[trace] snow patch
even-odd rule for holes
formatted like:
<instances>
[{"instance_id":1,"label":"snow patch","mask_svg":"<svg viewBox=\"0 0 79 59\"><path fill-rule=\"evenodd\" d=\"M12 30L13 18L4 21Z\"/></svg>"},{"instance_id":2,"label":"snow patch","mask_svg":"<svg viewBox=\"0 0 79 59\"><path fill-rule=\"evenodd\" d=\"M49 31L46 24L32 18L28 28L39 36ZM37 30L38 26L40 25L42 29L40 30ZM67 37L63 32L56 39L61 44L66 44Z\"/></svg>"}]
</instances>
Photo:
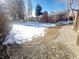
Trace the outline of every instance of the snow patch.
<instances>
[{"instance_id":1,"label":"snow patch","mask_svg":"<svg viewBox=\"0 0 79 59\"><path fill-rule=\"evenodd\" d=\"M37 28L29 26L26 26L14 24L10 34L7 38L9 39L5 42L5 44L10 43L14 43L15 42L20 44L21 43L25 43L23 42L28 41L32 40L33 37L38 38L39 37L43 37L44 36L44 32L45 28Z\"/></svg>"},{"instance_id":2,"label":"snow patch","mask_svg":"<svg viewBox=\"0 0 79 59\"><path fill-rule=\"evenodd\" d=\"M23 43L27 41L31 41L34 36L34 38L43 37L45 33L45 29L52 26L52 27L56 25L54 24L45 23L31 22L26 22L24 23L18 23L14 24L10 33L7 37L8 40L5 41L4 44L11 43L11 44L15 42L19 44Z\"/></svg>"}]
</instances>

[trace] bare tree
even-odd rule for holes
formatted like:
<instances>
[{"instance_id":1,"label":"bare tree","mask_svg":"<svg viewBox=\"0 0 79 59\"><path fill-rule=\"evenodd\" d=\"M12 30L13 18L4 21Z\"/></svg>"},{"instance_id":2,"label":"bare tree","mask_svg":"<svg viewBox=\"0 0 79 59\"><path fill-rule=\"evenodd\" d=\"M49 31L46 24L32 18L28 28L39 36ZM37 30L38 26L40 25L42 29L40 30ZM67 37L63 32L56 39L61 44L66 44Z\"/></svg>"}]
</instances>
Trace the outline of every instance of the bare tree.
<instances>
[{"instance_id":1,"label":"bare tree","mask_svg":"<svg viewBox=\"0 0 79 59\"><path fill-rule=\"evenodd\" d=\"M24 19L25 13L25 5L23 0L7 0L8 5L12 16L15 20L18 19Z\"/></svg>"},{"instance_id":2,"label":"bare tree","mask_svg":"<svg viewBox=\"0 0 79 59\"><path fill-rule=\"evenodd\" d=\"M30 21L32 18L32 0L27 0L27 16L29 19Z\"/></svg>"},{"instance_id":3,"label":"bare tree","mask_svg":"<svg viewBox=\"0 0 79 59\"><path fill-rule=\"evenodd\" d=\"M79 21L79 0L77 0L77 8L78 10L76 11L74 24L73 28L76 32L78 29L78 25Z\"/></svg>"},{"instance_id":4,"label":"bare tree","mask_svg":"<svg viewBox=\"0 0 79 59\"><path fill-rule=\"evenodd\" d=\"M66 3L68 12L67 16L68 14L68 23L67 23L69 26L69 19L70 13L72 10L72 6L71 8L72 4L72 0L67 0Z\"/></svg>"},{"instance_id":5,"label":"bare tree","mask_svg":"<svg viewBox=\"0 0 79 59\"><path fill-rule=\"evenodd\" d=\"M11 28L10 22L11 20L8 7L6 4L6 0L4 3L2 0L0 0L0 45L5 41L8 34Z\"/></svg>"},{"instance_id":6,"label":"bare tree","mask_svg":"<svg viewBox=\"0 0 79 59\"><path fill-rule=\"evenodd\" d=\"M15 0L17 1L18 11L17 11L19 19L24 19L24 14L25 16L24 11L25 13L25 8L24 1L22 0Z\"/></svg>"},{"instance_id":7,"label":"bare tree","mask_svg":"<svg viewBox=\"0 0 79 59\"><path fill-rule=\"evenodd\" d=\"M77 0L77 9L78 9L75 15L75 19L73 29L77 32L79 24L79 0ZM79 32L76 34L78 34L77 39L77 43L75 44L79 45Z\"/></svg>"},{"instance_id":8,"label":"bare tree","mask_svg":"<svg viewBox=\"0 0 79 59\"><path fill-rule=\"evenodd\" d=\"M67 15L68 19L68 23L67 23L69 26L69 17L71 10L72 12L72 6L71 8L73 1L74 0L59 0L59 2L62 2L66 4L66 8L68 12Z\"/></svg>"}]
</instances>

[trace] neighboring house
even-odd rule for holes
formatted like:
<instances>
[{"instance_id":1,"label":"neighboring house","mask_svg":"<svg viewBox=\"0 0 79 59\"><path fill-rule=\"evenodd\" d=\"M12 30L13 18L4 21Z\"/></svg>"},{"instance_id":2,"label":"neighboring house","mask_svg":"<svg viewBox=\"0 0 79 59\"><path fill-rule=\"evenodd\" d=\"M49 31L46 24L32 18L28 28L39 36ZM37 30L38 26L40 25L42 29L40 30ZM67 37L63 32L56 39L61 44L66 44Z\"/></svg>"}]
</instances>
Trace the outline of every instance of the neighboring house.
<instances>
[{"instance_id":1,"label":"neighboring house","mask_svg":"<svg viewBox=\"0 0 79 59\"><path fill-rule=\"evenodd\" d=\"M49 14L48 17L50 17L49 20L49 22L53 22L62 21L67 21L69 16L69 20L73 20L74 19L75 11L74 10L69 12L66 10L64 11L60 11ZM50 18L51 18L51 19L50 20Z\"/></svg>"},{"instance_id":2,"label":"neighboring house","mask_svg":"<svg viewBox=\"0 0 79 59\"><path fill-rule=\"evenodd\" d=\"M69 12L66 10L64 11L59 11L48 14L49 13L45 11L44 13L43 11L43 15L39 16L38 17L38 21L43 22L44 22L48 23L49 21L49 23L61 21L67 21L69 16L69 20L73 20L74 18L75 13L76 15L76 11L74 11L74 10Z\"/></svg>"}]
</instances>

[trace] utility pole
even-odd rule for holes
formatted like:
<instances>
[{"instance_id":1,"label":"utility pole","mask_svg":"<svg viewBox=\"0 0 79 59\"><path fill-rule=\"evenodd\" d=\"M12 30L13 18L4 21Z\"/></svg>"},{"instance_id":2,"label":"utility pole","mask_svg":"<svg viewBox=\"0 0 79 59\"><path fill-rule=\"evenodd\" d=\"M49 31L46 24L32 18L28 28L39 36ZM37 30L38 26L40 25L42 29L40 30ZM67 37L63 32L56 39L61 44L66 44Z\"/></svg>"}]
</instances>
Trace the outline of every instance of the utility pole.
<instances>
[{"instance_id":1,"label":"utility pole","mask_svg":"<svg viewBox=\"0 0 79 59\"><path fill-rule=\"evenodd\" d=\"M30 21L32 18L32 0L27 0L27 15Z\"/></svg>"}]
</instances>

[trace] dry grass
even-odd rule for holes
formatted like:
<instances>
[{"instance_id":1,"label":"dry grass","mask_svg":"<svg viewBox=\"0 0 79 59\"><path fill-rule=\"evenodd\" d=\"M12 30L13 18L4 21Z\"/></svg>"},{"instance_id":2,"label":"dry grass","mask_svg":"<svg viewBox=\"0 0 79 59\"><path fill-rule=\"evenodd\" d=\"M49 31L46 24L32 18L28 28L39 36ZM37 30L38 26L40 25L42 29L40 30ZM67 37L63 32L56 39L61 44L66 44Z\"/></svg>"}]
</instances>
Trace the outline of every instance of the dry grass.
<instances>
[{"instance_id":1,"label":"dry grass","mask_svg":"<svg viewBox=\"0 0 79 59\"><path fill-rule=\"evenodd\" d=\"M47 29L45 29L45 33L44 34L45 34L44 37L33 38L32 41L29 42L29 43L27 42L28 44L25 44L30 46L30 45L35 45L35 44L47 44L49 41L54 40L58 35L59 34L59 30L61 27L55 27L55 28L47 28ZM29 44L30 43L30 44Z\"/></svg>"},{"instance_id":2,"label":"dry grass","mask_svg":"<svg viewBox=\"0 0 79 59\"><path fill-rule=\"evenodd\" d=\"M39 38L39 42L37 39L35 39L31 42L30 43L29 45L26 41L26 43L22 45L14 44L8 44L7 47L7 53L9 57L9 58L14 59L22 59L20 58L25 59L23 58L28 59L48 59L48 49L46 45L44 44L46 44L51 40L53 39L51 38L55 38L54 37L57 33L59 29L60 28L49 28L45 30L45 36L41 38ZM52 35L53 35L53 36L52 37Z\"/></svg>"},{"instance_id":3,"label":"dry grass","mask_svg":"<svg viewBox=\"0 0 79 59\"><path fill-rule=\"evenodd\" d=\"M38 39L40 39L38 42L37 38L35 42L35 38L33 42L30 42L30 45L26 45L28 44L26 43L22 45L15 44L11 45L8 45L7 48L7 52L10 58L13 59L79 59L77 58L79 55L79 49L76 45L75 42L77 41L73 39L76 39L76 32L73 31L71 25L70 27L64 26L66 27L58 28L49 28L45 30L46 35L43 37ZM60 33L57 35L55 34Z\"/></svg>"},{"instance_id":4,"label":"dry grass","mask_svg":"<svg viewBox=\"0 0 79 59\"><path fill-rule=\"evenodd\" d=\"M70 48L68 48L66 45L59 42L53 42L47 45L44 44L40 44L39 45L37 44L37 45L33 45L32 47L25 47L25 46L22 46L20 45L20 46L19 45L16 45L14 44L14 45L10 45L10 46L8 46L8 54L10 56L11 59L77 59L75 54L71 51ZM21 46L21 47L20 46ZM20 47L20 48L19 47Z\"/></svg>"},{"instance_id":5,"label":"dry grass","mask_svg":"<svg viewBox=\"0 0 79 59\"><path fill-rule=\"evenodd\" d=\"M79 47L77 46L76 45L77 37L77 33L74 31L73 30L72 26L66 27L68 26L64 26L61 28L50 28L45 30L46 34L43 38L40 39L39 37L40 40L36 42L37 43L38 43L40 44L35 44L36 43L34 42L34 45L37 45L33 48L37 48L35 49L37 52L38 48L40 52L39 53L42 52L40 50L44 47L47 49L45 51L47 52L44 52L48 54L46 54L48 58L46 59L78 59L79 53ZM55 34L59 33L58 34L58 35ZM43 47L42 45L43 43ZM34 46L30 46L32 47ZM38 55L38 53L36 54ZM40 59L42 59L41 57Z\"/></svg>"},{"instance_id":6,"label":"dry grass","mask_svg":"<svg viewBox=\"0 0 79 59\"><path fill-rule=\"evenodd\" d=\"M43 43L47 44L49 41L54 40L59 33L59 28L49 28L45 30L45 36L41 39L41 43Z\"/></svg>"},{"instance_id":7,"label":"dry grass","mask_svg":"<svg viewBox=\"0 0 79 59\"><path fill-rule=\"evenodd\" d=\"M59 30L59 35L58 36L54 41L54 42L58 42L62 43L66 45L66 47L70 48L71 51L75 54L78 59L79 59L79 47L75 44L77 43L77 39L78 33L74 31L72 26L67 27L69 26L65 26Z\"/></svg>"}]
</instances>

